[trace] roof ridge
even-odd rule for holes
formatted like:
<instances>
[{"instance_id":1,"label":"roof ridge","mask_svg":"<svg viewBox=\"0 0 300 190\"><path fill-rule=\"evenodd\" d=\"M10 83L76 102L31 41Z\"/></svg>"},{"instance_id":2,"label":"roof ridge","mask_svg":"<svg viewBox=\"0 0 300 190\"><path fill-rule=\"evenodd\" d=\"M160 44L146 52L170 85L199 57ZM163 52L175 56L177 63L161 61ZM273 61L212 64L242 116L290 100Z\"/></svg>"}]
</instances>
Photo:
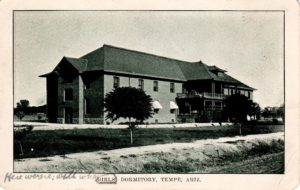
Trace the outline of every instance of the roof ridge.
<instances>
[{"instance_id":1,"label":"roof ridge","mask_svg":"<svg viewBox=\"0 0 300 190\"><path fill-rule=\"evenodd\" d=\"M80 58L82 57L78 58L65 56L62 57L68 59L73 59L84 60L88 61L88 59L84 58Z\"/></svg>"},{"instance_id":2,"label":"roof ridge","mask_svg":"<svg viewBox=\"0 0 300 190\"><path fill-rule=\"evenodd\" d=\"M158 55L145 52L136 50L129 49L115 46L106 44L103 44L102 48L103 47L109 47L117 49L125 50L126 51L138 53L147 55L161 58L172 60L181 62L190 63L196 63L194 62L186 61L177 59L171 58L164 56L162 56Z\"/></svg>"},{"instance_id":3,"label":"roof ridge","mask_svg":"<svg viewBox=\"0 0 300 190\"><path fill-rule=\"evenodd\" d=\"M81 57L84 57L88 55L101 49L101 47L102 49L104 45L92 51L87 53L80 57L82 59L86 59Z\"/></svg>"}]
</instances>

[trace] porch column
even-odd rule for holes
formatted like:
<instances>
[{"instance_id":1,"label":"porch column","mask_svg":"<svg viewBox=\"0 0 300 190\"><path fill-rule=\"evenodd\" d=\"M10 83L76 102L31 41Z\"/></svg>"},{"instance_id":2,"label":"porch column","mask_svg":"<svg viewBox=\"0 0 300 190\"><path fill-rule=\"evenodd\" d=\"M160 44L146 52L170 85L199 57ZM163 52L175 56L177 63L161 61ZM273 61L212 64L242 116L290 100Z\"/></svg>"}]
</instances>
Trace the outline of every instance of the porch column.
<instances>
[{"instance_id":1,"label":"porch column","mask_svg":"<svg viewBox=\"0 0 300 190\"><path fill-rule=\"evenodd\" d=\"M223 84L221 83L220 82L220 86L221 92L219 93L223 95L224 94L223 89ZM223 97L223 96L222 95L222 97Z\"/></svg>"},{"instance_id":2,"label":"porch column","mask_svg":"<svg viewBox=\"0 0 300 190\"><path fill-rule=\"evenodd\" d=\"M83 124L84 122L84 102L85 104L84 99L84 86L83 82L82 77L79 76L78 79L79 80L78 83L78 94L79 92L78 97L78 124Z\"/></svg>"},{"instance_id":3,"label":"porch column","mask_svg":"<svg viewBox=\"0 0 300 190\"><path fill-rule=\"evenodd\" d=\"M131 77L128 77L128 86L131 87Z\"/></svg>"}]
</instances>

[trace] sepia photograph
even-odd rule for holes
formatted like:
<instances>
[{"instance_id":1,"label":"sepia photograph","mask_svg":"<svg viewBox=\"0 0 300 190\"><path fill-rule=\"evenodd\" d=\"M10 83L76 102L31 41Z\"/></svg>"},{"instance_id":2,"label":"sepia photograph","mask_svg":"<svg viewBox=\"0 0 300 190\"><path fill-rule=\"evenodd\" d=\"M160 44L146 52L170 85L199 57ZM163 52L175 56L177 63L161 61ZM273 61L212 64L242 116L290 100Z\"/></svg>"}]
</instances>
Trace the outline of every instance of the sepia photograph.
<instances>
[{"instance_id":1,"label":"sepia photograph","mask_svg":"<svg viewBox=\"0 0 300 190\"><path fill-rule=\"evenodd\" d=\"M280 10L233 10L229 11L215 10L134 10L92 10L13 10L13 172L22 173L154 174L285 174L285 51L285 12ZM149 178L131 178L127 176L120 179L125 182L135 180L153 180Z\"/></svg>"}]
</instances>

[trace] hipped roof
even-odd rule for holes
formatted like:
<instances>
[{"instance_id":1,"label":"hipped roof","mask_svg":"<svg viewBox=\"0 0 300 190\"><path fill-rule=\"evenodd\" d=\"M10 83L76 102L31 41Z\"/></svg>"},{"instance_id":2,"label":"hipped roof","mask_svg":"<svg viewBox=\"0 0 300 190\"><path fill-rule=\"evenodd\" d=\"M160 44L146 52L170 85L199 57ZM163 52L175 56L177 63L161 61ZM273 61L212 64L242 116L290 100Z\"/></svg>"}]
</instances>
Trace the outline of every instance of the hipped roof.
<instances>
[{"instance_id":1,"label":"hipped roof","mask_svg":"<svg viewBox=\"0 0 300 190\"><path fill-rule=\"evenodd\" d=\"M254 90L253 89L230 76L225 73L226 71L214 66L209 66L201 62L190 62L173 59L137 51L116 47L109 45L103 45L103 46L79 58L73 58L65 57L66 60L73 65L73 67L77 69L79 73L94 71L103 71L133 75L147 76L150 77L164 79L179 81L200 80L212 80L236 84L240 87ZM216 74L222 71L222 75ZM40 76L44 77L52 73Z\"/></svg>"}]
</instances>

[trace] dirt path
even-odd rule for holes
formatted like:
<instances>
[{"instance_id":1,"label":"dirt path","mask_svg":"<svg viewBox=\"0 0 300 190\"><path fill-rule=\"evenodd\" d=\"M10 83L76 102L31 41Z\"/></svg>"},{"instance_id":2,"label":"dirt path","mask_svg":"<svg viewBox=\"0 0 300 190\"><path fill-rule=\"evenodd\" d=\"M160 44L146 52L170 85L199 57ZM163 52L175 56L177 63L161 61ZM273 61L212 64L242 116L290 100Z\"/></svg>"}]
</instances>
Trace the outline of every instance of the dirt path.
<instances>
[{"instance_id":1,"label":"dirt path","mask_svg":"<svg viewBox=\"0 0 300 190\"><path fill-rule=\"evenodd\" d=\"M14 161L14 172L68 172L72 171L81 172L97 172L101 173L110 172L134 172L145 163L161 159L159 155L167 155L171 158L176 160L185 159L188 157L196 157L200 160L205 158L208 155L220 154L221 151L231 151L236 149L241 144L245 145L249 144L250 145L259 141L265 141L269 142L273 139L284 139L284 132L280 132L278 133L264 134L243 136L229 137L214 139L200 140L189 143L180 143L164 144L118 149L106 151L101 151L78 153L64 155L39 158L31 158Z\"/></svg>"},{"instance_id":2,"label":"dirt path","mask_svg":"<svg viewBox=\"0 0 300 190\"><path fill-rule=\"evenodd\" d=\"M19 127L31 125L34 126L33 130L49 130L70 129L88 129L107 128L120 129L124 129L128 128L128 125L119 125L112 124L108 125L92 124L70 124L50 123L35 122L19 121L15 121L14 124L15 127ZM178 123L174 124L156 124L138 125L138 128L176 128L197 127L219 126L219 123ZM229 126L233 125L232 123L224 122L221 124L224 126Z\"/></svg>"}]
</instances>

